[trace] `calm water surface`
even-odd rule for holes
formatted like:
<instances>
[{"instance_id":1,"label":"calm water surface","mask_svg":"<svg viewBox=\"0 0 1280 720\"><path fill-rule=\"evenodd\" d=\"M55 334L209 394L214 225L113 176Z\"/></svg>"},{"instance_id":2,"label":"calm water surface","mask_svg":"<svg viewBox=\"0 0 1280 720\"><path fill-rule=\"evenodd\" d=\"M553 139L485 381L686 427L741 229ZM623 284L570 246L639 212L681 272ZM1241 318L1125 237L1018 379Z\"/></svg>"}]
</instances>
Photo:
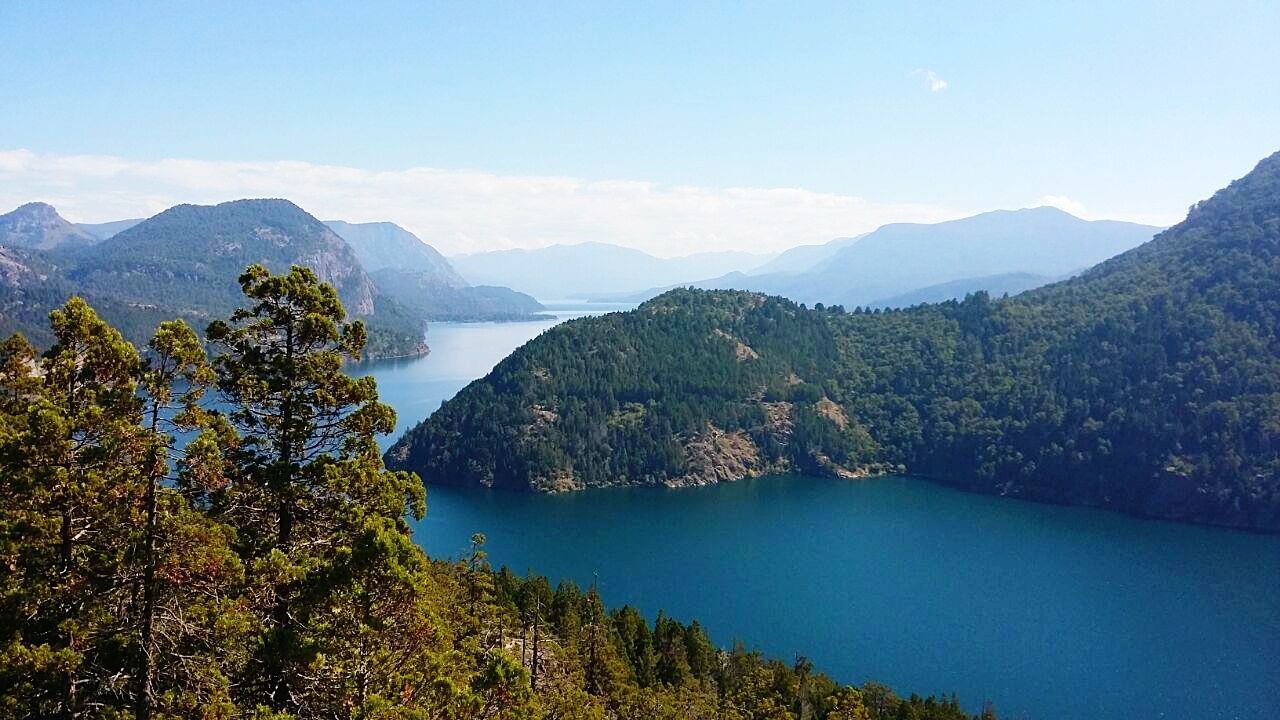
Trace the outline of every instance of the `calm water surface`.
<instances>
[{"instance_id":1,"label":"calm water surface","mask_svg":"<svg viewBox=\"0 0 1280 720\"><path fill-rule=\"evenodd\" d=\"M799 477L772 477L697 490L617 489L556 496L430 487L428 518L417 527L417 540L434 556L461 556L471 532L485 532L493 562L587 584L595 577L610 604L631 603L651 617L660 609L684 619L699 618L720 645L739 640L786 659L801 651L841 681L879 680L905 692L957 692L971 709L990 698L1005 718L1280 718L1280 537L1142 520L1094 510L1047 506L973 495L902 477L853 482ZM434 352L426 358L367 366L387 400L399 410L402 432L518 346L552 323L434 325L427 336ZM582 313L565 307L561 318Z\"/></svg>"}]
</instances>

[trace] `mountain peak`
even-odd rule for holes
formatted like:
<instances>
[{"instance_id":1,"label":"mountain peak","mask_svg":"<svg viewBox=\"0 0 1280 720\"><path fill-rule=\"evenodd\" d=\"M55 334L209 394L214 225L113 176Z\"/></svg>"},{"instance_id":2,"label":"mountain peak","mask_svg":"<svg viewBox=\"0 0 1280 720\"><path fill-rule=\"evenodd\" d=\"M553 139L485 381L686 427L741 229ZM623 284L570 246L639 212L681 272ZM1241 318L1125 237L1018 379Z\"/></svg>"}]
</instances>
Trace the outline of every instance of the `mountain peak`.
<instances>
[{"instance_id":1,"label":"mountain peak","mask_svg":"<svg viewBox=\"0 0 1280 720\"><path fill-rule=\"evenodd\" d=\"M49 250L65 245L88 245L96 241L93 236L64 219L51 204L36 201L25 204L6 214L0 216L0 245L15 247Z\"/></svg>"},{"instance_id":2,"label":"mountain peak","mask_svg":"<svg viewBox=\"0 0 1280 720\"><path fill-rule=\"evenodd\" d=\"M51 217L56 216L60 217L55 207L47 203L40 201L33 201L20 206L13 211L13 215L20 213L35 216Z\"/></svg>"}]
</instances>

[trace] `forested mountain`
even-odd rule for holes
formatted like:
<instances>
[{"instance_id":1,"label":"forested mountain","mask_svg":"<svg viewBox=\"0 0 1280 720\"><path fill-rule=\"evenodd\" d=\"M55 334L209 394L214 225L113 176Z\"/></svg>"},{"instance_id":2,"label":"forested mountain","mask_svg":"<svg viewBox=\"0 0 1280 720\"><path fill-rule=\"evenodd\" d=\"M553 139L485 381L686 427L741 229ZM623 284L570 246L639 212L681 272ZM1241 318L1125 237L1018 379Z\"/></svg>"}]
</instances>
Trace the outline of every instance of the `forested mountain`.
<instances>
[{"instance_id":1,"label":"forested mountain","mask_svg":"<svg viewBox=\"0 0 1280 720\"><path fill-rule=\"evenodd\" d=\"M0 633L0 717L22 720L77 718L300 720L622 720L965 720L956 697L900 698L883 685L841 686L800 656L786 664L743 648L716 648L700 626L659 615L652 623L631 607L606 611L598 591L490 569L480 534L460 562L428 558L413 541L409 519L423 519L426 499L418 477L384 469L375 439L395 427L395 411L381 403L373 379L346 376L343 363L361 354L366 338L362 325L348 322L337 292L305 267L274 276L258 265L239 274L245 304L207 327L214 358L192 328L179 320L162 323L142 354L77 297L50 313L51 350L41 356L19 335L0 342ZM205 400L217 390L217 411Z\"/></svg>"},{"instance_id":2,"label":"forested mountain","mask_svg":"<svg viewBox=\"0 0 1280 720\"><path fill-rule=\"evenodd\" d=\"M87 245L96 242L97 238L61 217L53 206L41 202L31 202L23 205L10 212L0 216L0 246L47 250L65 246Z\"/></svg>"},{"instance_id":3,"label":"forested mountain","mask_svg":"<svg viewBox=\"0 0 1280 720\"><path fill-rule=\"evenodd\" d=\"M19 261L40 276L38 284L10 282L0 286L0 307L5 307L4 325L23 329L35 341L44 339L44 316L73 293L89 298L131 341L142 342L164 318L183 317L202 327L212 317L225 314L241 301L237 278L247 264L259 263L279 272L295 264L312 267L322 279L333 284L354 313L367 320L371 338L370 353L375 356L410 354L423 350L423 319L410 313L392 298L379 292L347 243L330 229L288 200L241 200L213 206L178 205L95 244L65 242L44 253L28 250Z\"/></svg>"},{"instance_id":4,"label":"forested mountain","mask_svg":"<svg viewBox=\"0 0 1280 720\"><path fill-rule=\"evenodd\" d=\"M995 278L1013 273L1059 277L1086 268L1149 240L1159 228L1117 221L1086 221L1049 206L1011 211L995 211L953 221L933 224L902 223L886 225L857 239L834 241L835 249L803 272L737 273L689 284L700 289L738 289L780 295L802 303L842 304L848 307L872 305L890 298L962 279ZM830 252L833 244L803 248ZM629 299L638 301L657 295L655 291ZM1000 287L981 288L994 293Z\"/></svg>"},{"instance_id":5,"label":"forested mountain","mask_svg":"<svg viewBox=\"0 0 1280 720\"><path fill-rule=\"evenodd\" d=\"M472 286L456 271L445 257L411 232L389 222L352 224L340 221L326 221L327 225L351 244L364 268L370 273L378 287L418 316L434 321L505 321L538 318L537 312L546 309L531 296L502 287Z\"/></svg>"},{"instance_id":6,"label":"forested mountain","mask_svg":"<svg viewBox=\"0 0 1280 720\"><path fill-rule=\"evenodd\" d=\"M611 244L590 242L572 245L555 245L545 248L496 251L454 256L451 261L461 274L473 283L509 287L543 300L601 297L687 282L757 266L772 257L742 252L701 253L675 258L659 258L641 251Z\"/></svg>"},{"instance_id":7,"label":"forested mountain","mask_svg":"<svg viewBox=\"0 0 1280 720\"><path fill-rule=\"evenodd\" d=\"M1280 152L1190 211L1186 220L1149 241L1072 279L1001 301L980 292L963 300L886 312L804 307L783 299L742 292L672 291L630 312L568 322L528 343L410 432L386 454L390 466L419 470L428 482L555 490L622 484L685 484L713 482L773 471L858 475L892 470L936 478L968 489L1029 499L1099 506L1143 515L1275 531L1280 529Z\"/></svg>"}]
</instances>

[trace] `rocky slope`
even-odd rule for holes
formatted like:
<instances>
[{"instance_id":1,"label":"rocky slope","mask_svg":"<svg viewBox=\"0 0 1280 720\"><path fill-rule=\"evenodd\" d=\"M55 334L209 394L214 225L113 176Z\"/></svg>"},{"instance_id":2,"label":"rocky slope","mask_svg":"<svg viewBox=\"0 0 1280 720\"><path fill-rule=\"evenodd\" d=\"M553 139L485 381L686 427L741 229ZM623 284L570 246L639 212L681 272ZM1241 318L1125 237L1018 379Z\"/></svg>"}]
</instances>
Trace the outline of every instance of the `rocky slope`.
<instances>
[{"instance_id":1,"label":"rocky slope","mask_svg":"<svg viewBox=\"0 0 1280 720\"><path fill-rule=\"evenodd\" d=\"M10 212L0 216L0 246L47 250L61 247L89 245L97 242L97 238L61 217L53 206L41 202L31 202L23 205Z\"/></svg>"}]
</instances>

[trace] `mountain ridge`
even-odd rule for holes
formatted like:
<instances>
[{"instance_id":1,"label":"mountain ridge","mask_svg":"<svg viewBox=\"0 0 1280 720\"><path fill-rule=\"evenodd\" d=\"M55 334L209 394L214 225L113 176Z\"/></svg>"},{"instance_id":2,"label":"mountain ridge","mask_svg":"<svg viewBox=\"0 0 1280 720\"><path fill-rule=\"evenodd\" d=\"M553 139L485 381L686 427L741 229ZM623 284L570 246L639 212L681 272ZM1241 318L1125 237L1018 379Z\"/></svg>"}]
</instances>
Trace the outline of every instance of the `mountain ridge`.
<instances>
[{"instance_id":1,"label":"mountain ridge","mask_svg":"<svg viewBox=\"0 0 1280 720\"><path fill-rule=\"evenodd\" d=\"M678 285L705 289L732 289L780 295L799 302L853 307L872 305L886 299L969 278L993 277L1015 273L1059 277L1097 263L1149 240L1160 228L1113 220L1086 221L1056 208L1042 207L1016 210L996 210L942 223L891 223L863 235L818 246L801 246L798 250L822 250L824 254L805 272L737 273ZM647 299L664 288L656 288L624 297L634 301Z\"/></svg>"}]
</instances>

